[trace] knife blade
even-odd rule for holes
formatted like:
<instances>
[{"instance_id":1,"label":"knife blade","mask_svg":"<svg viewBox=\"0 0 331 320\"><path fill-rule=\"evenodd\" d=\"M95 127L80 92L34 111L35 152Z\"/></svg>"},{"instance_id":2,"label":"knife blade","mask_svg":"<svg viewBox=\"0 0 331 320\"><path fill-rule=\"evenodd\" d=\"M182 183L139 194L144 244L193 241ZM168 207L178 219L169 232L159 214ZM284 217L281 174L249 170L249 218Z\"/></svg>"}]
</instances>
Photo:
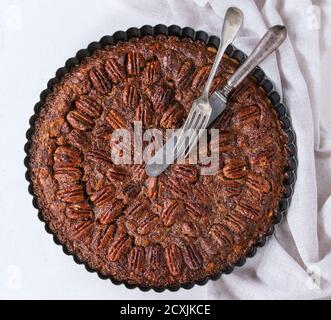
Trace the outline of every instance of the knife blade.
<instances>
[{"instance_id":1,"label":"knife blade","mask_svg":"<svg viewBox=\"0 0 331 320\"><path fill-rule=\"evenodd\" d=\"M174 148L175 143L176 131L168 140L155 154L146 164L146 172L149 176L153 177L157 176L161 173L170 165L176 160L176 156ZM223 95L221 91L217 90L209 98L209 102L212 108L211 116L207 125L207 128L212 124L219 115L223 112L226 107L227 98Z\"/></svg>"}]
</instances>

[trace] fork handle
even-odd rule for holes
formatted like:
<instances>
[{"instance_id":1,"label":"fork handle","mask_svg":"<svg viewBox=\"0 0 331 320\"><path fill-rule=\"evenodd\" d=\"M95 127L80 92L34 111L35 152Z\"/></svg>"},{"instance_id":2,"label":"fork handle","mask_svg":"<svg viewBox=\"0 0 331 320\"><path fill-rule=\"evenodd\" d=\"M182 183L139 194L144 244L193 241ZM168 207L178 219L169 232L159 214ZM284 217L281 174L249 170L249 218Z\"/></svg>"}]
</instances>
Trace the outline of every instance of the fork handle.
<instances>
[{"instance_id":1,"label":"fork handle","mask_svg":"<svg viewBox=\"0 0 331 320\"><path fill-rule=\"evenodd\" d=\"M207 101L209 94L210 88L215 75L224 53L229 44L233 42L242 25L243 21L243 14L240 9L234 7L230 7L227 11L224 19L223 24L220 40L220 44L213 64L203 92L203 96Z\"/></svg>"},{"instance_id":2,"label":"fork handle","mask_svg":"<svg viewBox=\"0 0 331 320\"><path fill-rule=\"evenodd\" d=\"M250 73L258 65L268 56L274 51L282 44L285 39L287 35L286 27L279 25L275 25L268 30L253 51L250 55L246 60L230 78L221 91L223 95L227 97L233 89L235 89Z\"/></svg>"}]
</instances>

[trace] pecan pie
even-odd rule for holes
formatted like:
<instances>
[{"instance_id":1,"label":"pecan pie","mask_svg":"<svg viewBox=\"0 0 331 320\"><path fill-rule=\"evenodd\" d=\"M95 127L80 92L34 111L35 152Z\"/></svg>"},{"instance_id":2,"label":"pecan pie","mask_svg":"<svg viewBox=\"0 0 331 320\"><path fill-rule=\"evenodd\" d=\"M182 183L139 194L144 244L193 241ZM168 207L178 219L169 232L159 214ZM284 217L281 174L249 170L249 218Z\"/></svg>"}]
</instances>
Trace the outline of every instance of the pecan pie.
<instances>
[{"instance_id":1,"label":"pecan pie","mask_svg":"<svg viewBox=\"0 0 331 320\"><path fill-rule=\"evenodd\" d=\"M42 215L57 238L75 257L103 275L121 281L146 287L174 286L197 281L216 274L237 262L268 230L274 219L282 193L287 161L286 138L276 114L266 95L253 78L248 78L233 94L226 109L213 127L221 129L218 144L210 144L207 148L219 151L220 168L215 175L200 175L201 164L174 164L158 178L147 177L143 164L117 165L111 159L111 137L115 129L125 128L132 130L132 121L141 120L144 128L179 128L188 114L192 101L200 95L209 73L216 51L202 42L161 35L155 37L134 38L98 50L69 71L48 95L36 121L31 145L29 166L33 188ZM235 60L225 55L213 84L213 89L220 88L239 65Z\"/></svg>"}]
</instances>

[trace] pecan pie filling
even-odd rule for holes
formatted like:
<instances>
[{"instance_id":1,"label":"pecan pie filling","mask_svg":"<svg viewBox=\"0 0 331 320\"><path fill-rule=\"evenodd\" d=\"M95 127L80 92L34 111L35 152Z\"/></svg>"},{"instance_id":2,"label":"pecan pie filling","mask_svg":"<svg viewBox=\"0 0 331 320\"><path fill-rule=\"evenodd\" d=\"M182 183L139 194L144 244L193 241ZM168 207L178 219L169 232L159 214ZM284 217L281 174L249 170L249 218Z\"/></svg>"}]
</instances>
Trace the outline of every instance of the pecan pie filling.
<instances>
[{"instance_id":1,"label":"pecan pie filling","mask_svg":"<svg viewBox=\"0 0 331 320\"><path fill-rule=\"evenodd\" d=\"M216 50L199 41L174 37L158 36L133 39L100 49L67 73L47 97L35 124L29 164L33 188L42 215L57 238L74 256L104 276L110 276L116 280L148 287L172 286L197 281L216 274L238 261L268 230L274 219L282 193L287 162L286 139L276 114L266 95L253 78L248 78L234 93L226 109L214 126L220 130L219 144L207 146L219 150L219 169L215 175L200 175L200 164L174 164L157 178L147 177L143 164L117 165L112 161L110 150L115 147L110 140L115 129L131 129L135 120L141 121L144 129L155 128L167 129L181 127L193 101L201 94L212 64ZM213 85L214 90L222 85L238 66L236 61L225 56Z\"/></svg>"}]
</instances>

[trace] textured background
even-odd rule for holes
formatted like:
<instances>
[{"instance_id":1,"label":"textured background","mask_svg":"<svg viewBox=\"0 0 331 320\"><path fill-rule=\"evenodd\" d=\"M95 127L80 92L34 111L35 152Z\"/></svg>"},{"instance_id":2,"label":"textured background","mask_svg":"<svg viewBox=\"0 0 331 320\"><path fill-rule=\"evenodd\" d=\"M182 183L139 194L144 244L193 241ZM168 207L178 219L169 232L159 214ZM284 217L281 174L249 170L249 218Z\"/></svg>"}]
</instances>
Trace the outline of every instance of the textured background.
<instances>
[{"instance_id":1,"label":"textured background","mask_svg":"<svg viewBox=\"0 0 331 320\"><path fill-rule=\"evenodd\" d=\"M119 29L156 23L187 25L181 15L185 13L185 1L181 1L175 12L167 6L167 1L149 1L144 13L137 7L140 1L114 1L98 0L97 4L87 0L56 1L34 0L27 1L1 0L0 7L0 167L0 298L41 299L53 298L58 299L88 298L93 299L150 299L154 298L171 299L189 299L206 298L206 287L194 287L191 291L183 290L175 293L167 292L159 294L153 292L143 293L137 289L129 290L122 286L115 286L107 281L102 281L94 274L89 273L81 266L75 264L71 258L62 253L61 247L55 245L50 235L45 232L31 203L32 198L27 191L27 183L24 178L25 168L23 164L24 155L25 133L28 127L28 120L33 112L33 107L38 98L39 93L46 87L47 82L58 68L79 49L85 47L92 41L100 39L103 35L110 34ZM329 101L331 97L331 48L325 48L322 71L323 87L321 99L322 122L327 126L331 127L331 110ZM208 27L208 16L201 28L214 32L218 31L219 26ZM164 6L164 13L161 19L156 17L160 6ZM324 18L330 20L331 10L323 11ZM203 9L206 14L209 9L207 4ZM197 22L201 17L192 17ZM324 35L330 30L324 29ZM257 1L260 6L264 1Z\"/></svg>"}]
</instances>

